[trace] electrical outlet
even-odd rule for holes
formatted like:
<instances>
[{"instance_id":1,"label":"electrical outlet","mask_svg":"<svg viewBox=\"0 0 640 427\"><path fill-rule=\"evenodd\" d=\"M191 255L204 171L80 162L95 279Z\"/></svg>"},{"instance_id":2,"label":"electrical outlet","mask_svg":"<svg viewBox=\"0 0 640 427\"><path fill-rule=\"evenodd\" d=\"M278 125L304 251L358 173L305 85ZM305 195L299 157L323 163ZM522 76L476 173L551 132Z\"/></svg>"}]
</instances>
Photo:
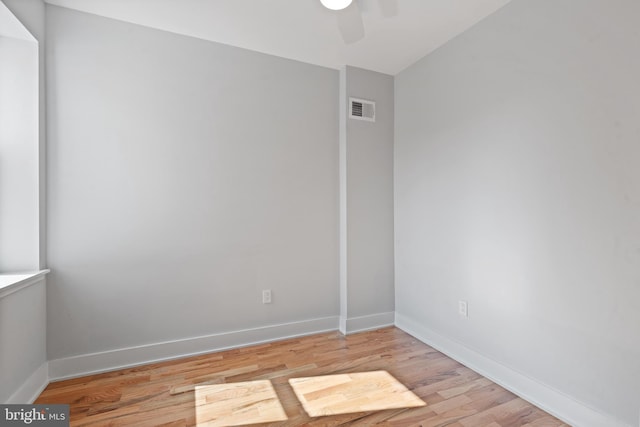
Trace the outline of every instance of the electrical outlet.
<instances>
[{"instance_id":1,"label":"electrical outlet","mask_svg":"<svg viewBox=\"0 0 640 427\"><path fill-rule=\"evenodd\" d=\"M467 301L462 301L461 299L459 302L459 315L464 318L468 318L468 305Z\"/></svg>"},{"instance_id":2,"label":"electrical outlet","mask_svg":"<svg viewBox=\"0 0 640 427\"><path fill-rule=\"evenodd\" d=\"M272 302L272 297L271 290L263 290L262 293L262 300L263 304L271 304Z\"/></svg>"}]
</instances>

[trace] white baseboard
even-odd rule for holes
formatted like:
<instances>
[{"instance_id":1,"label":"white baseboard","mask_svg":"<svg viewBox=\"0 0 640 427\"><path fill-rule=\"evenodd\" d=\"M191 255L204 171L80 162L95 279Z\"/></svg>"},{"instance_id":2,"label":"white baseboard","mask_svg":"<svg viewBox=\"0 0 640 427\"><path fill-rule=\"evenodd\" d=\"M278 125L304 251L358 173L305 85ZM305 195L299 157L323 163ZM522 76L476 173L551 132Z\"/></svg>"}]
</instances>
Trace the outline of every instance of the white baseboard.
<instances>
[{"instance_id":1,"label":"white baseboard","mask_svg":"<svg viewBox=\"0 0 640 427\"><path fill-rule=\"evenodd\" d=\"M601 413L552 388L499 363L459 343L449 339L405 316L396 313L396 326L411 335L430 346L489 379L552 415L575 427L632 427L612 417Z\"/></svg>"},{"instance_id":2,"label":"white baseboard","mask_svg":"<svg viewBox=\"0 0 640 427\"><path fill-rule=\"evenodd\" d=\"M44 389L45 389L49 382L48 367L48 363L44 362L22 385L19 389L14 392L9 398L6 403L11 404L32 404Z\"/></svg>"},{"instance_id":3,"label":"white baseboard","mask_svg":"<svg viewBox=\"0 0 640 427\"><path fill-rule=\"evenodd\" d=\"M217 334L133 347L52 360L41 365L9 399L6 403L32 403L48 384L49 380L60 380L166 360L246 346L329 331L338 330L339 317L322 318ZM503 365L435 332L406 316L391 312L346 319L347 334L389 326L394 324L399 328L553 415L573 426L580 427L632 427L616 419L599 412L552 388Z\"/></svg>"},{"instance_id":4,"label":"white baseboard","mask_svg":"<svg viewBox=\"0 0 640 427\"><path fill-rule=\"evenodd\" d=\"M252 345L312 334L338 330L339 318L335 316L256 328L216 334L206 336L184 339L81 355L51 360L49 362L49 379L54 380L61 380L151 363Z\"/></svg>"},{"instance_id":5,"label":"white baseboard","mask_svg":"<svg viewBox=\"0 0 640 427\"><path fill-rule=\"evenodd\" d=\"M347 335L347 319L346 317L341 315L339 318L339 330L343 335Z\"/></svg>"},{"instance_id":6,"label":"white baseboard","mask_svg":"<svg viewBox=\"0 0 640 427\"><path fill-rule=\"evenodd\" d=\"M379 313L371 315L349 318L345 319L345 326L343 331L341 328L341 332L346 335L354 333L377 329L389 326L393 326L395 322L395 312L386 312L384 313Z\"/></svg>"}]
</instances>

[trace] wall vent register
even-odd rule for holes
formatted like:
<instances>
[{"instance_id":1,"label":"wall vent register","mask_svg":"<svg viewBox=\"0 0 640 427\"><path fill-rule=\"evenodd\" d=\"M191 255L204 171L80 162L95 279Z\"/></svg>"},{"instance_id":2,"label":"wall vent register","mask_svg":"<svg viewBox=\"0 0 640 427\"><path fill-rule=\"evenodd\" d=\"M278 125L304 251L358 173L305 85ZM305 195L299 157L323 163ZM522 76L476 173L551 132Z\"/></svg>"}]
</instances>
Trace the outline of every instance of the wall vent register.
<instances>
[{"instance_id":1,"label":"wall vent register","mask_svg":"<svg viewBox=\"0 0 640 427\"><path fill-rule=\"evenodd\" d=\"M355 98L349 98L349 117L353 119L375 122L375 102L367 100Z\"/></svg>"}]
</instances>

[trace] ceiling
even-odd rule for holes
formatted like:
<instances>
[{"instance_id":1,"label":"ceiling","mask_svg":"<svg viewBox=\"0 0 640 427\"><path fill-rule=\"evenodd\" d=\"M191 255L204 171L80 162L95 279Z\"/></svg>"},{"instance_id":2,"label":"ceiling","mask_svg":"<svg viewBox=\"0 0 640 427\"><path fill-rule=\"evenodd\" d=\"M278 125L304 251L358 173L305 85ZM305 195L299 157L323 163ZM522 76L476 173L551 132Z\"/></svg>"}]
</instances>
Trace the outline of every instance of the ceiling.
<instances>
[{"instance_id":1,"label":"ceiling","mask_svg":"<svg viewBox=\"0 0 640 427\"><path fill-rule=\"evenodd\" d=\"M51 4L61 6L150 27L248 49L277 56L337 69L349 65L394 75L464 31L509 2L511 0L398 0L398 14L392 17L384 17L379 9L377 0L356 0L361 11L366 37L352 44L345 44L338 29L336 13L324 8L318 0L45 0Z\"/></svg>"},{"instance_id":2,"label":"ceiling","mask_svg":"<svg viewBox=\"0 0 640 427\"><path fill-rule=\"evenodd\" d=\"M5 37L21 39L35 42L36 40L7 7L0 0L0 37Z\"/></svg>"}]
</instances>

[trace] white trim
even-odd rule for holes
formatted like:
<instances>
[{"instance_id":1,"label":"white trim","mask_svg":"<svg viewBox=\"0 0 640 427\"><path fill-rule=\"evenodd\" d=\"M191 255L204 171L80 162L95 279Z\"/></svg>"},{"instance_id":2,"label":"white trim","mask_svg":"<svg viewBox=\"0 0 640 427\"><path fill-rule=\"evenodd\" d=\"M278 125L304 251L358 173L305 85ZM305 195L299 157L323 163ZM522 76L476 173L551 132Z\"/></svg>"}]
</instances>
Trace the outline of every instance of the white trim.
<instances>
[{"instance_id":1,"label":"white trim","mask_svg":"<svg viewBox=\"0 0 640 427\"><path fill-rule=\"evenodd\" d=\"M339 328L338 328L341 334L346 335L348 334L347 329L347 318L343 316L340 316L339 319Z\"/></svg>"},{"instance_id":2,"label":"white trim","mask_svg":"<svg viewBox=\"0 0 640 427\"><path fill-rule=\"evenodd\" d=\"M347 226L348 222L347 207L348 194L347 175L347 110L347 67L345 66L340 70L339 77L339 110L340 114L339 121L339 209L339 294L340 316L339 330L345 336L347 332L346 325L346 319L348 316L348 277L347 273L348 263L347 255L348 241Z\"/></svg>"},{"instance_id":3,"label":"white trim","mask_svg":"<svg viewBox=\"0 0 640 427\"><path fill-rule=\"evenodd\" d=\"M396 313L396 327L408 333L423 342L482 375L565 422L575 427L632 427L623 422L610 416L601 413L567 395L483 355L457 342L445 337L415 321L403 315Z\"/></svg>"},{"instance_id":4,"label":"white trim","mask_svg":"<svg viewBox=\"0 0 640 427\"><path fill-rule=\"evenodd\" d=\"M44 362L8 399L6 403L11 404L32 404L49 383L48 368L48 363Z\"/></svg>"},{"instance_id":5,"label":"white trim","mask_svg":"<svg viewBox=\"0 0 640 427\"><path fill-rule=\"evenodd\" d=\"M383 313L375 313L377 314L348 318L346 320L344 333L341 329L344 335L371 330L379 329L384 327L393 326L395 321L395 312L387 312Z\"/></svg>"},{"instance_id":6,"label":"white trim","mask_svg":"<svg viewBox=\"0 0 640 427\"><path fill-rule=\"evenodd\" d=\"M14 274L0 274L0 277L8 278L12 278L9 282L0 286L0 299L18 291L41 281L41 280L50 270L46 269L34 273Z\"/></svg>"},{"instance_id":7,"label":"white trim","mask_svg":"<svg viewBox=\"0 0 640 427\"><path fill-rule=\"evenodd\" d=\"M46 269L34 273L12 274L0 274L0 282L7 282L0 285L0 298L2 298L41 281L42 279L50 270Z\"/></svg>"},{"instance_id":8,"label":"white trim","mask_svg":"<svg viewBox=\"0 0 640 427\"><path fill-rule=\"evenodd\" d=\"M51 380L61 380L157 362L258 344L296 337L338 330L338 316L321 318L223 333L151 344L62 358L49 361L49 376Z\"/></svg>"}]
</instances>

